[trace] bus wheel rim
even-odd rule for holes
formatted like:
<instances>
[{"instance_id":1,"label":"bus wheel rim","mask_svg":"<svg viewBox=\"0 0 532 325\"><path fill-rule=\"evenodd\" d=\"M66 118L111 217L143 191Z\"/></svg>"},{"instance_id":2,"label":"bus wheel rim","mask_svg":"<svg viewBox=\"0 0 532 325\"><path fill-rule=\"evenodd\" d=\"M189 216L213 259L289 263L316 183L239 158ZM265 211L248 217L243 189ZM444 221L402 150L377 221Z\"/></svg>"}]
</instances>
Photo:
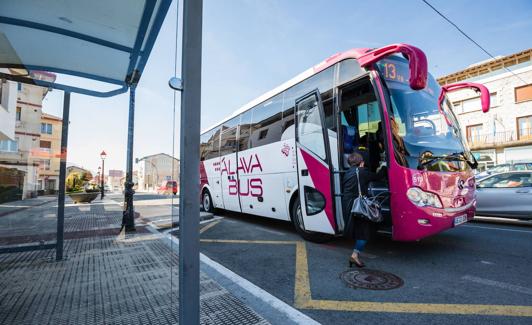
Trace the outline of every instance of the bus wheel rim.
<instances>
[{"instance_id":1,"label":"bus wheel rim","mask_svg":"<svg viewBox=\"0 0 532 325\"><path fill-rule=\"evenodd\" d=\"M208 211L209 209L210 211L210 203L209 196L206 192L204 195L203 206L204 204L204 210Z\"/></svg>"},{"instance_id":2,"label":"bus wheel rim","mask_svg":"<svg viewBox=\"0 0 532 325\"><path fill-rule=\"evenodd\" d=\"M299 226L303 231L303 218L300 204L297 208L296 213L297 223L298 221Z\"/></svg>"}]
</instances>

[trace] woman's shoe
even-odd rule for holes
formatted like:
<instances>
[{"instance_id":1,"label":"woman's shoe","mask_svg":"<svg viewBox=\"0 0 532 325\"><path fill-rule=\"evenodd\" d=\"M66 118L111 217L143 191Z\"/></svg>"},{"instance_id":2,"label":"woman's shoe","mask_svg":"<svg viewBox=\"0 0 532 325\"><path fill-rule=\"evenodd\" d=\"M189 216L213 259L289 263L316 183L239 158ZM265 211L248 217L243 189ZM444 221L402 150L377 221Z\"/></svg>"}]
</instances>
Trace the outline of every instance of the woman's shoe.
<instances>
[{"instance_id":1,"label":"woman's shoe","mask_svg":"<svg viewBox=\"0 0 532 325\"><path fill-rule=\"evenodd\" d=\"M357 259L355 259L352 257L350 257L349 260L349 267L352 267L353 264L360 268L366 267L365 266L365 264L361 261Z\"/></svg>"}]
</instances>

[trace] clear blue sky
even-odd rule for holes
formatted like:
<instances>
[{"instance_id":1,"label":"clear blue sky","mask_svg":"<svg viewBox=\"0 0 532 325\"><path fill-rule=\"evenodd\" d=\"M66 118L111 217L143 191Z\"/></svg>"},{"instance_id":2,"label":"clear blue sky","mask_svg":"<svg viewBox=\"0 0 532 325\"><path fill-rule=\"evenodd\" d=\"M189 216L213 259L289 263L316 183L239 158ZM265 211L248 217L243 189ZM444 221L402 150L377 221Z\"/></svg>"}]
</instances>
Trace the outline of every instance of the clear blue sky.
<instances>
[{"instance_id":1,"label":"clear blue sky","mask_svg":"<svg viewBox=\"0 0 532 325\"><path fill-rule=\"evenodd\" d=\"M204 0L202 92L202 128L215 123L247 102L287 80L304 70L337 52L356 47L376 47L399 42L409 43L424 49L429 61L429 68L433 75L440 76L462 69L471 64L488 58L484 53L461 35L420 0L395 1L391 0L368 1L300 0ZM172 153L173 93L166 84L174 72L176 4L174 0L138 88L134 156L139 157L161 152ZM98 167L100 150L105 149L109 155L106 167L125 170L128 96L123 95L108 99L99 99L73 94L72 99L68 160L94 170ZM532 0L494 1L429 0L432 4L461 27L478 42L495 55L506 55L532 47ZM61 115L62 95L61 91L53 91L45 100L44 111ZM179 113L176 119L176 156L179 157ZM70 78L60 77L58 81L69 82ZM178 54L178 75L181 62Z\"/></svg>"}]
</instances>

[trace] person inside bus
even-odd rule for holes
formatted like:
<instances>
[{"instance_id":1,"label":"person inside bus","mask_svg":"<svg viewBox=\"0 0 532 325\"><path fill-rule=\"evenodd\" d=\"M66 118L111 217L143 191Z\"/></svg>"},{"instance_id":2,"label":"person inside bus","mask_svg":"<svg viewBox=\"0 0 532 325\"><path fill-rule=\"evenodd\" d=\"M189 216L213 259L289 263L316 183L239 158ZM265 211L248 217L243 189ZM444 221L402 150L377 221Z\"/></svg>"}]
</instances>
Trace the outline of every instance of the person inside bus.
<instances>
[{"instance_id":1,"label":"person inside bus","mask_svg":"<svg viewBox=\"0 0 532 325\"><path fill-rule=\"evenodd\" d=\"M346 230L346 234L350 235L355 241L355 245L352 253L349 259L349 265L355 264L358 267L365 267L364 263L360 258L360 254L364 249L368 240L369 240L375 230L375 224L364 218L360 218L356 216L351 216L351 210L354 200L359 196L358 187L358 182L360 182L360 188L363 195L368 195L368 189L370 181L376 181L386 179L386 168L383 167L376 173L371 172L365 165L362 155L356 152L349 154L348 161L350 167L344 176L343 185L343 196L342 201L344 216L348 218L345 223L347 225ZM356 169L359 169L359 179L357 179Z\"/></svg>"},{"instance_id":2,"label":"person inside bus","mask_svg":"<svg viewBox=\"0 0 532 325\"><path fill-rule=\"evenodd\" d=\"M399 126L394 117L390 117L390 127L392 135L393 146L397 162L404 166L408 166L406 157L410 155L407 150L403 139L401 135L400 136L400 131Z\"/></svg>"}]
</instances>

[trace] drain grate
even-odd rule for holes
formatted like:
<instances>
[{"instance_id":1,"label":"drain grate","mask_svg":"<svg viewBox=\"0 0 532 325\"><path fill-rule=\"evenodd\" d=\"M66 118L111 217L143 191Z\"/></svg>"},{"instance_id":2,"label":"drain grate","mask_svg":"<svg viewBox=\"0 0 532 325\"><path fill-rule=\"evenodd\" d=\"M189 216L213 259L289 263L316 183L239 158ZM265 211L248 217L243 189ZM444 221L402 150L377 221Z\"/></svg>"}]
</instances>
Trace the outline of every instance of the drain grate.
<instances>
[{"instance_id":1,"label":"drain grate","mask_svg":"<svg viewBox=\"0 0 532 325\"><path fill-rule=\"evenodd\" d=\"M359 288L373 290L389 290L401 287L404 283L402 279L395 275L390 273L377 270L367 269L358 269L356 270L348 270L341 273L340 278L345 282L348 287L355 289Z\"/></svg>"}]
</instances>

